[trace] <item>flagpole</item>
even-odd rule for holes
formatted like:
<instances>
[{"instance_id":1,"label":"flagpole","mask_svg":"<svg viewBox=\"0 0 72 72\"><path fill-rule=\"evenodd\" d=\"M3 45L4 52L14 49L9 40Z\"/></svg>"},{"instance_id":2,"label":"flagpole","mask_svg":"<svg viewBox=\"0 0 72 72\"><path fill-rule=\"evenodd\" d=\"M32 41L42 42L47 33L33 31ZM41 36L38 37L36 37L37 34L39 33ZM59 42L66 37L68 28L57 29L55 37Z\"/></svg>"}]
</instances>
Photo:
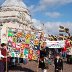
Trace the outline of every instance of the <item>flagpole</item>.
<instances>
[{"instance_id":1,"label":"flagpole","mask_svg":"<svg viewBox=\"0 0 72 72\"><path fill-rule=\"evenodd\" d=\"M7 51L6 54L6 72L7 72L8 68L7 70L7 63L8 65L7 60Z\"/></svg>"},{"instance_id":2,"label":"flagpole","mask_svg":"<svg viewBox=\"0 0 72 72\"><path fill-rule=\"evenodd\" d=\"M41 37L42 33L41 33L39 41L39 50L40 52L41 45L40 41L41 42L42 35ZM38 69L39 62L40 56L39 54L38 63L37 68L37 72L39 72Z\"/></svg>"},{"instance_id":3,"label":"flagpole","mask_svg":"<svg viewBox=\"0 0 72 72\"><path fill-rule=\"evenodd\" d=\"M7 57L7 53L8 41L8 29L7 28L9 27L6 27L6 32L7 36L6 37L7 41L6 48L6 72L8 71L7 66L8 68Z\"/></svg>"},{"instance_id":4,"label":"flagpole","mask_svg":"<svg viewBox=\"0 0 72 72\"><path fill-rule=\"evenodd\" d=\"M40 50L41 46L41 42L40 44L42 37L42 32L41 32L39 42L39 52ZM39 72L38 69L39 62L40 56L39 54L39 56L37 68L37 72ZM44 30L44 23L42 23L42 27L41 31L45 31Z\"/></svg>"}]
</instances>

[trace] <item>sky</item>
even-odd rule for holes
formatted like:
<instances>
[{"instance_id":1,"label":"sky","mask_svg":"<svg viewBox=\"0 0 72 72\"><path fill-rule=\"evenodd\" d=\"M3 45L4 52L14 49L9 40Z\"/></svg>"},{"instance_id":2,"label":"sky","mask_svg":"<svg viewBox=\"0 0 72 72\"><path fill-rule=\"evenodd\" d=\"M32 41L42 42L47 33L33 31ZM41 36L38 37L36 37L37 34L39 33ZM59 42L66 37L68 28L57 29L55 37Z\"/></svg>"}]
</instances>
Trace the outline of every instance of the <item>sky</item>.
<instances>
[{"instance_id":1,"label":"sky","mask_svg":"<svg viewBox=\"0 0 72 72\"><path fill-rule=\"evenodd\" d=\"M33 21L36 27L37 26L39 28L41 28L41 25L44 24L45 25L44 28L46 31L46 33L57 34L58 34L59 26L61 25L65 27L68 27L69 28L71 33L72 33L72 27L71 29L72 25L72 0L23 0L24 4L25 3L29 10L32 17ZM0 6L4 1L6 0L0 0Z\"/></svg>"}]
</instances>

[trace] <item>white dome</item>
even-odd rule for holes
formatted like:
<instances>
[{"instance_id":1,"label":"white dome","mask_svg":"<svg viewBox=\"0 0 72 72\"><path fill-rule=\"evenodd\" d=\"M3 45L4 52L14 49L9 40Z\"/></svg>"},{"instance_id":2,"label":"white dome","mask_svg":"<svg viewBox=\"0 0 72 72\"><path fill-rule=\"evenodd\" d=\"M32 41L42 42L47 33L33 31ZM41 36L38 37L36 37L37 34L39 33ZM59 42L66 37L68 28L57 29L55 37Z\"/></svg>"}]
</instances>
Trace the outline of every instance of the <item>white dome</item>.
<instances>
[{"instance_id":1,"label":"white dome","mask_svg":"<svg viewBox=\"0 0 72 72\"><path fill-rule=\"evenodd\" d=\"M16 7L14 6L19 7L27 8L27 7L23 1L21 0L7 0L1 5L2 7L6 6L11 7L11 6Z\"/></svg>"}]
</instances>

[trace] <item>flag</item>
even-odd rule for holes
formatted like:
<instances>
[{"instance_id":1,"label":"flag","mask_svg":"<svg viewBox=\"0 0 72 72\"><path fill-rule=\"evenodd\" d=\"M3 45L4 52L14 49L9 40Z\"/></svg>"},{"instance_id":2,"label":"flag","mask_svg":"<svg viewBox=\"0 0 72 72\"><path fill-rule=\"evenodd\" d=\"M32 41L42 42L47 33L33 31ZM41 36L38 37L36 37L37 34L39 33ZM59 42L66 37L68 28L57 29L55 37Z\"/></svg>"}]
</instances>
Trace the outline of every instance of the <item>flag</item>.
<instances>
[{"instance_id":1,"label":"flag","mask_svg":"<svg viewBox=\"0 0 72 72\"><path fill-rule=\"evenodd\" d=\"M64 27L63 26L59 26L60 29L64 29Z\"/></svg>"}]
</instances>

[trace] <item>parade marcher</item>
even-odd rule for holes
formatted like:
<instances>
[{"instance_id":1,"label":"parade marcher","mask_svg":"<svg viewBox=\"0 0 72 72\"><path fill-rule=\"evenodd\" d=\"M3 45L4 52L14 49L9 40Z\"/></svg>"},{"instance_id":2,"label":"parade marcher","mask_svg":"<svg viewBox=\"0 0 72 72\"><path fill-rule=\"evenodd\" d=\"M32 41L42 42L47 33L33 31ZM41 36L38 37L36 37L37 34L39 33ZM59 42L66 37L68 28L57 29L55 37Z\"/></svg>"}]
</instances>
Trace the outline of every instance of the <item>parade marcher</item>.
<instances>
[{"instance_id":1,"label":"parade marcher","mask_svg":"<svg viewBox=\"0 0 72 72\"><path fill-rule=\"evenodd\" d=\"M40 52L39 64L39 68L43 69L42 70L42 72L47 72L48 66L48 64L44 61L47 61L48 55L48 47L46 47L46 42L43 42L43 46L42 44Z\"/></svg>"},{"instance_id":2,"label":"parade marcher","mask_svg":"<svg viewBox=\"0 0 72 72\"><path fill-rule=\"evenodd\" d=\"M1 45L0 47L0 72L4 72L4 63L2 62L2 58L4 58L4 57L1 53Z\"/></svg>"},{"instance_id":3,"label":"parade marcher","mask_svg":"<svg viewBox=\"0 0 72 72\"><path fill-rule=\"evenodd\" d=\"M63 70L63 61L60 57L58 53L54 61L55 68L55 72L62 72Z\"/></svg>"},{"instance_id":4,"label":"parade marcher","mask_svg":"<svg viewBox=\"0 0 72 72\"><path fill-rule=\"evenodd\" d=\"M64 60L66 57L66 48L65 46L62 50L62 56Z\"/></svg>"},{"instance_id":5,"label":"parade marcher","mask_svg":"<svg viewBox=\"0 0 72 72\"><path fill-rule=\"evenodd\" d=\"M6 67L7 68L7 72L8 72L9 63L8 65L9 61L8 63L9 59L10 58L7 58L7 45L4 43L1 44L2 49L1 50L1 54L6 57L5 59L4 57L2 60L4 64L4 72L6 71ZM6 62L6 58L7 60L7 62ZM6 66L6 63L8 64Z\"/></svg>"}]
</instances>

